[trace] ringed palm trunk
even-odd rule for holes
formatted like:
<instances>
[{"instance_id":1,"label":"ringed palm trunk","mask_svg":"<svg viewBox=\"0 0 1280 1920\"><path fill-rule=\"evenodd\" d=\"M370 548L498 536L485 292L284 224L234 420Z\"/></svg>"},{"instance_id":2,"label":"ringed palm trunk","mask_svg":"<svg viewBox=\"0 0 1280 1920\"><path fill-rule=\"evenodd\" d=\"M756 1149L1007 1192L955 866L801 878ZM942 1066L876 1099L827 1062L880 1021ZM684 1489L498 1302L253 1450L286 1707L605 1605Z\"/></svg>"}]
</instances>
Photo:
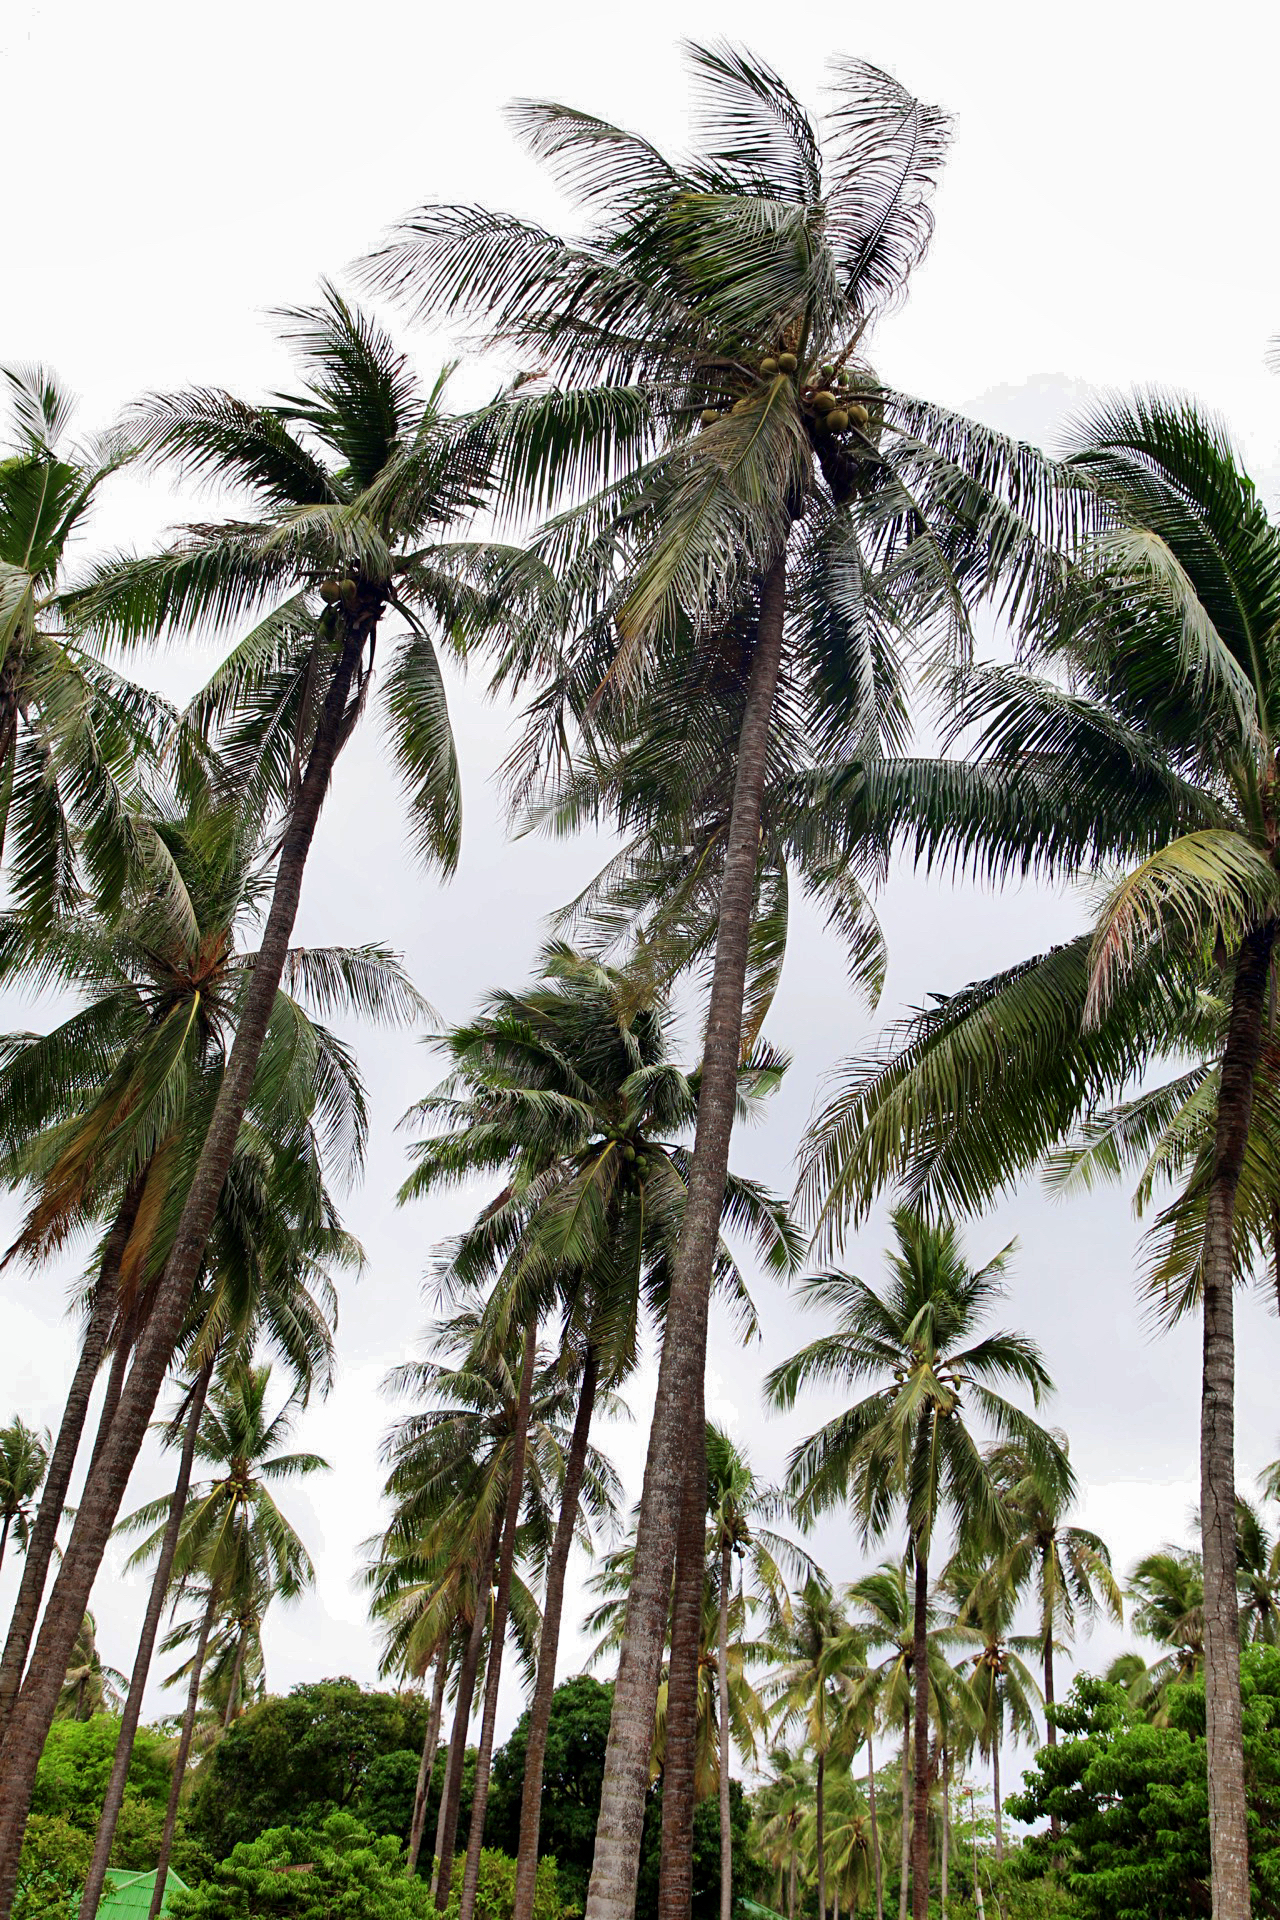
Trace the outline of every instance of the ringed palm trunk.
<instances>
[{"instance_id":1,"label":"ringed palm trunk","mask_svg":"<svg viewBox=\"0 0 1280 1920\"><path fill-rule=\"evenodd\" d=\"M449 1661L449 1642L446 1638L437 1652L435 1663L435 1677L428 1721L416 1785L413 1813L406 1860L406 1877L412 1879L416 1875L426 1817L431 1782L439 1739Z\"/></svg>"},{"instance_id":2,"label":"ringed palm trunk","mask_svg":"<svg viewBox=\"0 0 1280 1920\"><path fill-rule=\"evenodd\" d=\"M872 1736L869 1730L867 1742L867 1768L869 1817L875 1896L876 1920L884 1920L882 1862L877 1814L876 1783Z\"/></svg>"},{"instance_id":3,"label":"ringed palm trunk","mask_svg":"<svg viewBox=\"0 0 1280 1920\"><path fill-rule=\"evenodd\" d=\"M96 1920L127 1780L140 1713L187 1502L199 1424L213 1371L212 1361L202 1368L192 1393L177 1476L134 1661L110 1775L99 1820L93 1853L80 1904L80 1920Z\"/></svg>"},{"instance_id":4,"label":"ringed palm trunk","mask_svg":"<svg viewBox=\"0 0 1280 1920\"><path fill-rule=\"evenodd\" d=\"M6 1511L3 1524L0 1528L0 1568L2 1568L13 1517L12 1513Z\"/></svg>"},{"instance_id":5,"label":"ringed palm trunk","mask_svg":"<svg viewBox=\"0 0 1280 1920\"><path fill-rule=\"evenodd\" d=\"M670 1600L675 1541L681 1508L687 1409L694 1403L704 1376L709 1289L721 1213L735 1105L745 983L770 728L781 663L786 586L785 547L762 581L760 611L741 729L721 896L695 1140L666 1321L638 1524L635 1557L615 1690L585 1920L632 1920L657 1692Z\"/></svg>"},{"instance_id":6,"label":"ringed palm trunk","mask_svg":"<svg viewBox=\"0 0 1280 1920\"><path fill-rule=\"evenodd\" d=\"M19 1691L32 1638L94 1386L117 1310L120 1266L141 1198L141 1182L132 1183L126 1193L106 1241L79 1357L46 1474L40 1506L31 1533L20 1583L0 1665L0 1739Z\"/></svg>"},{"instance_id":7,"label":"ringed palm trunk","mask_svg":"<svg viewBox=\"0 0 1280 1920\"><path fill-rule=\"evenodd\" d=\"M817 1753L815 1784L815 1841L818 1887L818 1910L819 1920L826 1920L825 1828L825 1752L821 1750Z\"/></svg>"},{"instance_id":8,"label":"ringed palm trunk","mask_svg":"<svg viewBox=\"0 0 1280 1920\"><path fill-rule=\"evenodd\" d=\"M927 1549L923 1541L917 1540L915 1547L915 1578L913 1632L913 1675L915 1683L914 1721L914 1804L912 1824L912 1920L928 1920L929 1868L928 1802L929 1782L929 1735L928 1716L929 1694L928 1649L928 1566Z\"/></svg>"},{"instance_id":9,"label":"ringed palm trunk","mask_svg":"<svg viewBox=\"0 0 1280 1920\"><path fill-rule=\"evenodd\" d=\"M531 1703L521 1806L513 1920L532 1920L539 1844L542 1786L562 1617L565 1578L574 1537L598 1377L598 1358L595 1346L587 1346L574 1425L567 1458L560 1510L548 1566L535 1687Z\"/></svg>"},{"instance_id":10,"label":"ringed palm trunk","mask_svg":"<svg viewBox=\"0 0 1280 1920\"><path fill-rule=\"evenodd\" d=\"M721 1920L730 1920L732 1909L732 1836L730 1814L730 1764L731 1760L727 1650L729 1586L732 1568L732 1546L727 1536L722 1544L721 1555L717 1656L718 1672L720 1858L721 1880L720 1905Z\"/></svg>"},{"instance_id":11,"label":"ringed palm trunk","mask_svg":"<svg viewBox=\"0 0 1280 1920\"><path fill-rule=\"evenodd\" d=\"M946 1920L949 1896L950 1837L950 1781L951 1759L949 1750L944 1748L942 1769L943 1809L941 1847L941 1920Z\"/></svg>"},{"instance_id":12,"label":"ringed palm trunk","mask_svg":"<svg viewBox=\"0 0 1280 1920\"><path fill-rule=\"evenodd\" d=\"M68 1547L52 1589L26 1681L13 1708L0 1753L0 1920L9 1920L23 1833L38 1764L72 1647L115 1519L181 1331L251 1090L296 918L306 862L342 736L342 721L364 636L363 629L346 635L323 708L309 759L281 846L271 904L230 1055L166 1267L155 1296L111 1430L81 1502Z\"/></svg>"},{"instance_id":13,"label":"ringed palm trunk","mask_svg":"<svg viewBox=\"0 0 1280 1920\"><path fill-rule=\"evenodd\" d=\"M235 1714L237 1694L240 1687L246 1653L248 1634L249 1629L247 1623L242 1623L238 1637L236 1653L229 1685L227 1703L224 1712L222 1725L224 1732L229 1729Z\"/></svg>"},{"instance_id":14,"label":"ringed palm trunk","mask_svg":"<svg viewBox=\"0 0 1280 1920\"><path fill-rule=\"evenodd\" d=\"M536 1315L526 1330L511 1455L510 1482L507 1495L482 1715L481 1734L475 1769L471 1821L458 1920L473 1920L477 1893L507 1620L509 1611L516 1536L524 1490L525 1463L537 1337Z\"/></svg>"},{"instance_id":15,"label":"ringed palm trunk","mask_svg":"<svg viewBox=\"0 0 1280 1920\"><path fill-rule=\"evenodd\" d=\"M693 1818L696 1799L699 1734L698 1719L706 1545L705 1411L703 1385L699 1378L688 1412L688 1433L673 1586L663 1781L658 1920L690 1920L693 1886Z\"/></svg>"},{"instance_id":16,"label":"ringed palm trunk","mask_svg":"<svg viewBox=\"0 0 1280 1920\"><path fill-rule=\"evenodd\" d=\"M1000 1769L1000 1729L998 1726L992 1745L992 1773L995 1838L994 1850L997 1862L1003 1863L1004 1855Z\"/></svg>"},{"instance_id":17,"label":"ringed palm trunk","mask_svg":"<svg viewBox=\"0 0 1280 1920\"><path fill-rule=\"evenodd\" d=\"M218 1602L217 1588L211 1585L194 1656L178 1749L175 1757L169 1797L157 1864L148 1920L157 1920L162 1908L169 1863L192 1738L207 1645Z\"/></svg>"},{"instance_id":18,"label":"ringed palm trunk","mask_svg":"<svg viewBox=\"0 0 1280 1920\"><path fill-rule=\"evenodd\" d=\"M1202 1263L1203 1351L1201 1414L1201 1517L1203 1561L1207 1758L1213 1920L1248 1920L1251 1912L1239 1672L1239 1633L1236 1558L1234 1447L1234 1223L1236 1196L1251 1120L1255 1074L1262 1046L1265 998L1277 930L1271 922L1245 938L1237 955L1230 1016L1222 1064Z\"/></svg>"},{"instance_id":19,"label":"ringed palm trunk","mask_svg":"<svg viewBox=\"0 0 1280 1920\"><path fill-rule=\"evenodd\" d=\"M477 1573L476 1607L460 1669L453 1727L437 1825L436 1846L437 1873L434 1898L437 1909L443 1913L448 1904L455 1849L466 1741L483 1640L493 1573L500 1546L502 1521L499 1515L484 1566Z\"/></svg>"},{"instance_id":20,"label":"ringed palm trunk","mask_svg":"<svg viewBox=\"0 0 1280 1920\"><path fill-rule=\"evenodd\" d=\"M910 1879L911 1835L911 1736L912 1708L908 1703L903 1710L903 1736L902 1759L899 1920L906 1920Z\"/></svg>"},{"instance_id":21,"label":"ringed palm trunk","mask_svg":"<svg viewBox=\"0 0 1280 1920\"><path fill-rule=\"evenodd\" d=\"M1048 1710L1055 1706L1054 1667L1054 1654L1052 1624L1050 1620L1045 1627L1043 1650L1043 1674L1044 1702L1046 1710L1046 1744L1050 1749L1057 1746L1057 1728ZM1055 1813L1050 1817L1050 1834L1055 1840L1060 1836L1061 1826L1059 1816Z\"/></svg>"}]
</instances>

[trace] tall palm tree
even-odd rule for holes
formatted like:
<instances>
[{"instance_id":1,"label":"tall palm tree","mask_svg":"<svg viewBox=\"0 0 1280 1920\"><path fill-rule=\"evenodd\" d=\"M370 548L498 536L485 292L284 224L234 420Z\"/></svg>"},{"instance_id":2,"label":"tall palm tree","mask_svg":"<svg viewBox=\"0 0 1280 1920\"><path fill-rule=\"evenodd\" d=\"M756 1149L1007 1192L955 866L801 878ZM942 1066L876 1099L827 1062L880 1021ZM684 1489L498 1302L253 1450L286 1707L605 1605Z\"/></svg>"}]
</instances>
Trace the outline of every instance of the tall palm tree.
<instances>
[{"instance_id":1,"label":"tall palm tree","mask_svg":"<svg viewBox=\"0 0 1280 1920\"><path fill-rule=\"evenodd\" d=\"M848 1752L840 1753L839 1741L851 1725L842 1710L846 1686L852 1672L861 1672L863 1649L844 1621L827 1585L811 1577L796 1597L772 1648L778 1663L770 1688L778 1708L780 1726L800 1724L814 1757L815 1855L820 1920L827 1912L825 1809L826 1768L834 1752L847 1761Z\"/></svg>"},{"instance_id":2,"label":"tall palm tree","mask_svg":"<svg viewBox=\"0 0 1280 1920\"><path fill-rule=\"evenodd\" d=\"M778 1911L785 1910L786 1920L795 1920L797 1883L801 1854L800 1832L813 1790L811 1767L803 1750L793 1755L788 1748L779 1746L769 1754L769 1776L752 1800L764 1857L777 1869L778 1877L775 1901Z\"/></svg>"},{"instance_id":3,"label":"tall palm tree","mask_svg":"<svg viewBox=\"0 0 1280 1920\"><path fill-rule=\"evenodd\" d=\"M51 1439L47 1430L40 1432L28 1427L18 1415L9 1425L0 1429L0 1566L12 1531L20 1549L25 1553L31 1541L32 1517L48 1467Z\"/></svg>"},{"instance_id":4,"label":"tall palm tree","mask_svg":"<svg viewBox=\"0 0 1280 1920\"><path fill-rule=\"evenodd\" d=\"M1166 1684L1193 1679L1203 1670L1205 1655L1204 1571L1198 1554L1169 1544L1139 1560L1129 1576L1128 1594L1132 1604L1132 1625L1139 1632L1170 1650L1151 1672L1152 1689L1157 1692Z\"/></svg>"},{"instance_id":5,"label":"tall palm tree","mask_svg":"<svg viewBox=\"0 0 1280 1920\"><path fill-rule=\"evenodd\" d=\"M1251 1503L1239 1498L1237 1502L1237 1577L1240 1600L1241 1638L1247 1641L1275 1644L1280 1640L1280 1533L1270 1534L1258 1509Z\"/></svg>"},{"instance_id":6,"label":"tall palm tree","mask_svg":"<svg viewBox=\"0 0 1280 1920\"><path fill-rule=\"evenodd\" d=\"M117 1711L122 1701L125 1676L102 1660L96 1641L96 1623L92 1613L86 1613L59 1696L57 1718L85 1721L100 1713Z\"/></svg>"},{"instance_id":7,"label":"tall palm tree","mask_svg":"<svg viewBox=\"0 0 1280 1920\"><path fill-rule=\"evenodd\" d=\"M1043 1653L1043 1641L1037 1636L1017 1636L1010 1632L1019 1604L1019 1594L1004 1563L971 1564L959 1558L948 1567L943 1580L957 1607L956 1619L948 1634L952 1644L974 1649L961 1666L969 1665L964 1701L973 1708L971 1725L979 1749L992 1766L996 1859L1004 1860L1000 1758L1004 1740L1034 1739L1037 1732L1037 1710L1044 1700L1023 1655Z\"/></svg>"},{"instance_id":8,"label":"tall palm tree","mask_svg":"<svg viewBox=\"0 0 1280 1920\"><path fill-rule=\"evenodd\" d=\"M913 1193L953 1208L975 1206L1059 1145L1091 1110L1119 1099L1156 1062L1189 1050L1213 1067L1175 1080L1160 1100L1127 1116L1150 1147L1166 1128L1194 1134L1188 1185L1170 1224L1187 1228L1179 1268L1202 1307L1201 1496L1212 1883L1217 1920L1245 1920L1250 1910L1239 1678L1235 1524L1233 1284L1238 1266L1261 1250L1236 1232L1237 1198L1268 1187L1247 1164L1259 1136L1271 1141L1277 1078L1269 1010L1280 902L1275 734L1280 695L1271 640L1280 612L1280 537L1221 425L1183 401L1142 394L1101 404L1082 425L1068 470L1100 500L1108 527L1063 569L1058 593L1042 578L1029 623L1046 677L996 667L974 677L955 699L954 725L979 731L987 790L1023 800L1005 847L1021 839L1023 863L1061 872L1081 860L1084 816L1098 856L1125 869L1090 929L1073 942L932 1008L895 1039L894 1055L856 1068L818 1122L807 1165L808 1191L825 1199L830 1221L851 1217L880 1184L906 1177ZM1216 1023L1196 1014L1205 987L1226 1003ZM1056 794L1056 820L1039 811Z\"/></svg>"},{"instance_id":9,"label":"tall palm tree","mask_svg":"<svg viewBox=\"0 0 1280 1920\"><path fill-rule=\"evenodd\" d=\"M636 1364L645 1315L659 1320L665 1310L688 1177L687 1133L696 1116L698 1072L681 1069L671 1057L672 1013L666 996L642 964L627 970L609 967L556 943L543 954L540 979L527 990L492 995L478 1015L441 1038L451 1070L442 1086L412 1110L412 1118L433 1124L433 1136L414 1147L415 1169L401 1193L405 1200L466 1177L495 1176L505 1182L475 1224L449 1251L455 1272L495 1288L494 1303L510 1323L554 1311L561 1320L563 1349L575 1355L581 1392L560 1514L548 1568L546 1602L524 1777L515 1920L529 1920L534 1895L544 1755L555 1675L565 1572L574 1530L579 1487L597 1391L617 1387ZM729 1176L722 1208L726 1228L750 1231L765 1261L779 1272L795 1262L798 1249L783 1207L756 1183ZM786 1063L758 1043L739 1073L739 1098L744 1114L758 1112ZM718 1248L716 1281L747 1315L751 1307L728 1249Z\"/></svg>"},{"instance_id":10,"label":"tall palm tree","mask_svg":"<svg viewBox=\"0 0 1280 1920\"><path fill-rule=\"evenodd\" d=\"M966 1264L957 1231L901 1209L892 1216L896 1248L889 1258L890 1282L882 1293L856 1277L828 1272L805 1282L805 1303L835 1310L838 1325L769 1374L766 1388L775 1405L790 1407L806 1384L883 1382L794 1450L788 1483L801 1512L816 1513L847 1501L866 1538L883 1536L897 1510L904 1514L913 1569L914 1793L912 1832L913 1914L926 1920L928 1900L929 1703L928 1640L929 1560L936 1530L948 1513L959 1540L985 1545L1004 1536L1008 1527L998 1485L965 1416L970 1408L1001 1439L1019 1441L1049 1480L1067 1483L1069 1466L1053 1436L994 1389L1010 1381L1027 1388L1036 1404L1052 1385L1038 1350L1023 1334L980 1330L999 1297L1012 1246L977 1271Z\"/></svg>"},{"instance_id":11,"label":"tall palm tree","mask_svg":"<svg viewBox=\"0 0 1280 1920\"><path fill-rule=\"evenodd\" d=\"M194 1580L200 1584L204 1597L157 1867L151 1919L160 1911L211 1629L220 1611L249 1595L292 1600L314 1582L314 1568L302 1540L277 1504L273 1487L328 1470L328 1463L315 1454L281 1452L296 1412L290 1400L269 1415L272 1368L233 1357L223 1368L210 1393L196 1433L195 1459L212 1469L209 1479L191 1488L180 1527L172 1574L178 1595ZM144 1565L162 1549L169 1504L168 1498L146 1504L120 1522L122 1532L146 1534L126 1564ZM242 1666L248 1628L241 1625L238 1655Z\"/></svg>"},{"instance_id":12,"label":"tall palm tree","mask_svg":"<svg viewBox=\"0 0 1280 1920\"><path fill-rule=\"evenodd\" d=\"M1039 1624L1044 1703L1047 1710L1055 1705L1054 1656L1059 1638L1072 1635L1078 1617L1091 1620L1102 1607L1119 1624L1123 1619L1123 1603L1105 1542L1090 1530L1064 1523L1072 1492L1039 1482L1033 1461L1015 1444L994 1449L990 1465L1002 1487L1013 1525L1013 1535L1005 1549L1001 1575L1017 1593L1032 1590ZM1055 1746L1058 1732L1052 1717L1046 1713L1046 1743ZM1062 1453L1069 1453L1065 1436L1058 1435Z\"/></svg>"},{"instance_id":13,"label":"tall palm tree","mask_svg":"<svg viewBox=\"0 0 1280 1920\"><path fill-rule=\"evenodd\" d=\"M521 767L528 783L557 762L570 718L594 740L592 717L614 694L624 704L692 645L745 688L720 839L720 884L698 1131L663 1352L626 1649L617 1685L587 1920L623 1920L633 1905L648 1749L678 1529L688 1591L700 1582L703 1493L698 1483L707 1305L734 1106L768 767L800 737L800 760L826 747L858 757L864 739L878 747L880 695L893 707L898 632L938 617L950 635L963 626L963 598L993 577L974 541L951 540L961 499L955 457L922 447L927 410L886 393L865 359L868 331L881 308L900 294L930 235L929 192L945 151L946 121L874 68L839 62L824 139L801 104L767 65L729 48L691 49L700 94L694 157L674 163L643 138L561 105L525 101L514 111L528 143L586 209L591 230L571 240L480 208L426 207L405 223L372 264L378 285L438 314L466 313L498 348L548 384L504 402L495 426L501 475L526 498L530 482L551 509L577 489L586 502L554 516L530 549L496 566L511 635L507 671L513 681L558 659ZM988 437L988 472L1006 478L1017 457ZM1013 515L1003 516L998 550L1008 560L1018 546ZM930 417L953 448L972 442L958 424Z\"/></svg>"},{"instance_id":14,"label":"tall palm tree","mask_svg":"<svg viewBox=\"0 0 1280 1920\"><path fill-rule=\"evenodd\" d=\"M322 305L290 319L307 383L301 395L254 406L213 390L149 400L134 417L135 435L152 455L238 490L248 503L247 517L189 528L170 552L103 568L78 603L76 618L99 634L138 642L200 620L223 626L261 615L197 705L192 729L210 733L226 722L232 774L275 801L283 821L270 904L230 1051L161 1283L95 1474L93 1498L83 1502L45 1613L30 1684L8 1725L0 1761L6 1788L0 1818L0 1916L8 1914L22 1828L57 1682L182 1325L272 1021L312 840L338 752L364 710L374 647L389 612L402 624L386 676L386 716L410 806L415 847L449 869L458 851L458 781L440 671L428 623L449 629L459 613L440 536L476 505L484 477L463 436L442 413L439 387L424 398L387 334L328 292Z\"/></svg>"}]
</instances>

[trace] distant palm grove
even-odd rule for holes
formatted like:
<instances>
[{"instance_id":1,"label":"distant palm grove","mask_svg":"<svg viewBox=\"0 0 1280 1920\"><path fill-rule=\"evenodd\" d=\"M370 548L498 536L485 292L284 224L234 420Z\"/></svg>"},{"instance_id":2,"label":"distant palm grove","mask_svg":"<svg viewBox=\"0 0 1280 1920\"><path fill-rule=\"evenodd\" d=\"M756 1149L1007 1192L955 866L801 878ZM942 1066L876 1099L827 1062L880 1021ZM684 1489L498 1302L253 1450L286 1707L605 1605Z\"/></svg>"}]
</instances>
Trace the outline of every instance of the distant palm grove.
<instances>
[{"instance_id":1,"label":"distant palm grove","mask_svg":"<svg viewBox=\"0 0 1280 1920\"><path fill-rule=\"evenodd\" d=\"M22 1224L4 1259L42 1275L71 1259L78 1356L56 1432L0 1408L0 1557L14 1600L0 1659L0 1916L463 1920L999 1920L1280 1916L1280 1461L1252 1488L1235 1480L1234 1290L1280 1291L1280 537L1222 425L1189 399L1146 390L1096 402L1057 459L881 381L875 343L927 247L950 122L871 65L837 58L821 120L754 56L724 45L689 48L696 105L686 154L544 100L512 107L514 132L578 210L566 235L478 205L422 204L338 287L279 321L294 368L287 394L232 394L203 366L189 390L145 395L104 438L74 438L68 389L46 368L8 369L0 502L0 980L30 1025L0 1038L0 1155ZM1198 1546L1161 1546L1126 1568L1082 1522L1068 1436L1053 1423L1053 1358L1018 1327L1019 1261L983 1211L1033 1175L1070 1191L1123 1181L1148 1219L1138 1282L1155 1319L1203 1326ZM485 982L460 1025L442 1022L388 946L294 943L319 814L348 804L341 755L357 729L379 729L404 801L378 857L447 875L467 859L447 684L455 660L512 704L505 791L512 828L607 834L608 860L550 920L532 979ZM370 1111L349 1029L373 1020L431 1040L436 1066L404 1122L403 1206L458 1187L473 1217L429 1254L423 1326L393 1330L408 1358L385 1380L384 1501L358 1567L383 1686L330 1677L273 1694L262 1625L315 1582L298 1495L330 1470L293 1432L335 1377L337 1303L366 1260L341 1211L365 1153ZM1088 930L902 1018L827 1078L795 1160L766 1185L735 1167L734 1131L762 1115L789 1066L768 1025L800 895L848 960L850 1033L876 1006L888 962L875 900L911 867L1082 886ZM807 1430L775 1485L705 1400L709 1311L750 1342L760 1289L789 1288L812 1338L770 1362L763 1410L793 1410ZM192 518L153 552L95 552L91 514L125 468L188 492ZM494 374L493 399L467 412L392 333L454 328ZM642 1491L630 1507L606 1432L650 1356L658 1366ZM177 637L209 649L207 683L180 711L126 676L138 655ZM142 1571L137 1646L100 1646L92 1597L107 1554ZM589 1670L565 1673L566 1581L576 1565L590 1582ZM1089 1674L1072 1647L1099 1617L1148 1643ZM172 1489L141 1505L129 1482L149 1431ZM851 1272L847 1239L881 1200L882 1253ZM170 1719L141 1719L153 1676L175 1688ZM503 1662L525 1710L502 1740Z\"/></svg>"}]
</instances>

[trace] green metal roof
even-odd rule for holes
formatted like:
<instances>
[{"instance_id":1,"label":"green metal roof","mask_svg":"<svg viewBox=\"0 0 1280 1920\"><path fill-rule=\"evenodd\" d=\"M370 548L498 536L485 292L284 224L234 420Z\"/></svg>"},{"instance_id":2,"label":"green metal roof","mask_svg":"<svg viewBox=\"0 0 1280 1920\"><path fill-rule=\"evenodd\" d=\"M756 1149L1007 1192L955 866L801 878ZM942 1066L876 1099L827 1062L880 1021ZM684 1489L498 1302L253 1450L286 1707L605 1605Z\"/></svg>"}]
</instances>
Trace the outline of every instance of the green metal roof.
<instances>
[{"instance_id":1,"label":"green metal roof","mask_svg":"<svg viewBox=\"0 0 1280 1920\"><path fill-rule=\"evenodd\" d=\"M98 1908L98 1920L147 1920L155 1888L156 1870L133 1873L111 1868L107 1874L104 1892ZM161 1913L167 1911L172 1893L186 1889L186 1883L171 1868L167 1874Z\"/></svg>"}]
</instances>

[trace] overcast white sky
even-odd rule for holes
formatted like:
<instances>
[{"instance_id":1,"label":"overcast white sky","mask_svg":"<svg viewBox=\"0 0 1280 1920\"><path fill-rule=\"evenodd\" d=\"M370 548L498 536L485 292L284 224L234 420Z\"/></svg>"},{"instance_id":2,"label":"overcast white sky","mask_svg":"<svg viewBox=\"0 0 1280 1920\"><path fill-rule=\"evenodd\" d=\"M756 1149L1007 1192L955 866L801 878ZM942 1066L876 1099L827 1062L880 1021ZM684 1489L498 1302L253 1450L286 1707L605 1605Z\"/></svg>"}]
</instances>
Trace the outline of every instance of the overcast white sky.
<instances>
[{"instance_id":1,"label":"overcast white sky","mask_svg":"<svg viewBox=\"0 0 1280 1920\"><path fill-rule=\"evenodd\" d=\"M83 396L82 425L101 425L142 389L203 382L261 394L286 374L266 311L308 300L321 273L337 276L403 211L428 198L481 200L555 222L564 212L505 130L502 104L519 93L556 97L680 143L687 108L678 39L729 34L768 57L817 106L830 52L868 57L956 115L954 153L936 202L937 237L907 306L883 325L874 353L886 379L1048 443L1089 389L1156 381L1191 391L1226 414L1256 476L1274 500L1280 438L1280 382L1263 369L1264 344L1280 327L1280 264L1274 244L1274 91L1280 16L1263 0L1228 0L1214 8L1084 0L1069 8L932 0L894 8L725 6L655 0L629 11L549 0L537 8L228 0L217 7L11 0L0 19L10 177L0 360L46 360ZM1191 1326L1153 1345L1133 1301L1134 1226L1123 1194L1051 1204L1033 1187L969 1230L975 1257L1021 1237L1009 1318L1041 1341L1059 1388L1052 1418L1067 1429L1084 1487L1083 1515L1111 1540L1118 1569L1186 1527L1196 1479L1197 1333ZM404 951L417 983L448 1019L463 1017L484 987L523 980L550 911L591 871L588 846L506 843L493 779L512 721L472 684L454 693L467 803L462 871L447 889L415 873L401 844L395 796L372 731L344 756L309 871L298 937L311 942L383 938ZM377 1440L388 1416L377 1383L425 1326L419 1279L433 1243L464 1217L466 1198L398 1214L392 1201L405 1164L394 1121L434 1078L432 1060L402 1037L354 1032L376 1119L367 1177L348 1207L370 1268L343 1296L338 1387L298 1431L335 1469L292 1503L320 1570L317 1593L267 1625L271 1687L342 1672L372 1680L377 1656L352 1579L357 1543L378 1524ZM1074 900L1030 889L993 895L897 875L881 903L893 961L879 1018L1041 948L1080 924ZM737 1164L786 1189L795 1145L824 1072L874 1030L816 920L801 920L769 1031L795 1062L766 1127L738 1142ZM0 1276L0 1414L56 1425L72 1357L62 1274ZM788 1448L830 1410L815 1399L785 1422L761 1414L759 1378L810 1331L777 1287L759 1283L765 1340L747 1353L713 1329L711 1397L765 1474L780 1475ZM1241 1303L1239 1449L1243 1483L1278 1452L1275 1316L1251 1299ZM129 476L104 503L95 531L103 544L148 542L183 511L156 480ZM104 1656L127 1670L144 1588L113 1565L94 1596ZM632 1491L638 1490L649 1404L644 1381L633 1395L637 1424L606 1437ZM815 1547L836 1579L854 1577L862 1559L844 1527L829 1523ZM146 672L182 696L215 655L168 655ZM850 1250L854 1270L876 1275L884 1227L876 1220ZM419 333L408 341L428 376L448 346ZM562 1672L575 1671L586 1642L572 1629L562 1645ZM138 1500L165 1484L151 1458L137 1474ZM1084 1658L1102 1660L1119 1642L1100 1632ZM519 1709L506 1686L501 1733ZM174 1710L152 1687L149 1710Z\"/></svg>"}]
</instances>

